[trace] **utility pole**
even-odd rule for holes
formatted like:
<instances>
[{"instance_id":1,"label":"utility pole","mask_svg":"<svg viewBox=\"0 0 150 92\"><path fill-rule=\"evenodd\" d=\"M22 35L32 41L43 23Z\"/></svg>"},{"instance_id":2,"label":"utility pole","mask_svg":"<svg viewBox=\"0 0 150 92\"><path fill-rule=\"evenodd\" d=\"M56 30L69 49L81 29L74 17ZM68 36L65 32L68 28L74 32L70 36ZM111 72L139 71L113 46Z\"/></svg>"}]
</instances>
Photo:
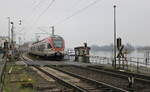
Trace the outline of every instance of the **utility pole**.
<instances>
[{"instance_id":1,"label":"utility pole","mask_svg":"<svg viewBox=\"0 0 150 92\"><path fill-rule=\"evenodd\" d=\"M116 5L114 5L114 60L113 65L116 69Z\"/></svg>"},{"instance_id":2,"label":"utility pole","mask_svg":"<svg viewBox=\"0 0 150 92\"><path fill-rule=\"evenodd\" d=\"M21 44L21 37L17 38L19 39L19 47Z\"/></svg>"},{"instance_id":3,"label":"utility pole","mask_svg":"<svg viewBox=\"0 0 150 92\"><path fill-rule=\"evenodd\" d=\"M54 36L54 26L52 26L52 36Z\"/></svg>"},{"instance_id":4,"label":"utility pole","mask_svg":"<svg viewBox=\"0 0 150 92\"><path fill-rule=\"evenodd\" d=\"M14 46L14 40L13 42L14 36L13 38L14 34L14 24L15 23L11 22L12 25L11 30L11 45L13 50Z\"/></svg>"},{"instance_id":5,"label":"utility pole","mask_svg":"<svg viewBox=\"0 0 150 92\"><path fill-rule=\"evenodd\" d=\"M10 17L8 17L8 41L10 45Z\"/></svg>"},{"instance_id":6,"label":"utility pole","mask_svg":"<svg viewBox=\"0 0 150 92\"><path fill-rule=\"evenodd\" d=\"M36 33L35 36L37 43L39 41L40 35L39 37L38 33Z\"/></svg>"}]
</instances>

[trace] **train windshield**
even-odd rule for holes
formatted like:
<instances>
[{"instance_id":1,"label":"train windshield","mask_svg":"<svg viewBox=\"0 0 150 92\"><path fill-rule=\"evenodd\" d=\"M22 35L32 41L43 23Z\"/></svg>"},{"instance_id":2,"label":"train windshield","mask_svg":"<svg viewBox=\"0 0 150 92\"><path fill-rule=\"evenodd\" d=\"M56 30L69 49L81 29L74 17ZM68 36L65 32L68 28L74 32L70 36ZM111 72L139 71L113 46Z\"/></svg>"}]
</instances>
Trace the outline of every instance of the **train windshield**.
<instances>
[{"instance_id":1,"label":"train windshield","mask_svg":"<svg viewBox=\"0 0 150 92\"><path fill-rule=\"evenodd\" d=\"M63 45L62 40L63 39L53 39L53 43L55 48L62 48L62 43Z\"/></svg>"},{"instance_id":2,"label":"train windshield","mask_svg":"<svg viewBox=\"0 0 150 92\"><path fill-rule=\"evenodd\" d=\"M47 47L49 49L51 49L52 48L50 44L48 42Z\"/></svg>"}]
</instances>

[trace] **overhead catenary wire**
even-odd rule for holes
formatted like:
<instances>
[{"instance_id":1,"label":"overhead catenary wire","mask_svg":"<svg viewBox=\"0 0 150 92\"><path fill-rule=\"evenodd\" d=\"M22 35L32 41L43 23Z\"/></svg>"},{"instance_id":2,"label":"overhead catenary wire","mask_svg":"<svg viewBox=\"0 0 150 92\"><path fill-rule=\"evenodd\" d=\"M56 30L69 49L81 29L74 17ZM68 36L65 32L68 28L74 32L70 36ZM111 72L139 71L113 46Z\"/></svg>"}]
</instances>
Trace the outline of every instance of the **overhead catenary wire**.
<instances>
[{"instance_id":1,"label":"overhead catenary wire","mask_svg":"<svg viewBox=\"0 0 150 92\"><path fill-rule=\"evenodd\" d=\"M79 9L73 13L69 16L65 18L62 20L61 20L54 25L52 26L56 26L70 19L78 14L83 12L92 6L101 1L103 0L96 0L92 2L84 7ZM38 27L38 29L39 29L39 28ZM40 30L41 30L41 29L40 28ZM46 32L46 31L45 30L45 32Z\"/></svg>"},{"instance_id":2,"label":"overhead catenary wire","mask_svg":"<svg viewBox=\"0 0 150 92\"><path fill-rule=\"evenodd\" d=\"M45 30L40 27L38 27L38 29L45 33L49 34L51 33L49 33Z\"/></svg>"},{"instance_id":3,"label":"overhead catenary wire","mask_svg":"<svg viewBox=\"0 0 150 92\"><path fill-rule=\"evenodd\" d=\"M47 0L42 1L44 0L39 1L33 8L33 10L34 12L36 8L40 7L41 4Z\"/></svg>"},{"instance_id":4,"label":"overhead catenary wire","mask_svg":"<svg viewBox=\"0 0 150 92\"><path fill-rule=\"evenodd\" d=\"M30 25L31 30L33 27L33 26L37 25L36 24L39 20L42 15L51 7L55 0L49 0L50 2L49 1L48 6L43 10L45 11L43 11L38 15L39 14L35 14L39 16L37 17L35 18L36 17L33 18L32 19L36 18L35 19L35 22L34 19L33 21ZM34 11L34 8L38 7L42 4L39 4L43 2L43 0L39 1L39 2L33 9ZM33 10L31 14L32 16L33 12ZM25 20L26 20L26 19L25 18ZM30 19L30 21L31 21L31 20ZM29 26L29 23L28 24Z\"/></svg>"},{"instance_id":5,"label":"overhead catenary wire","mask_svg":"<svg viewBox=\"0 0 150 92\"><path fill-rule=\"evenodd\" d=\"M34 6L32 12L31 10L31 14L30 17L33 13L33 10L37 8L37 7L41 7L41 3L42 3L47 0L40 0L37 4L37 2L38 1L34 0L31 5ZM41 12L43 13L40 13L40 14L37 19L37 21L35 21L36 23L41 16L42 16L42 14L43 14L50 8L52 4L55 0L48 0L51 2L47 4L49 5L45 8L47 9L43 9L45 10ZM26 26L29 25L32 30L32 25L33 27L32 23L30 23L32 24L28 23L28 21L27 18L23 19L25 23L26 22L27 25L24 26ZM31 21L31 20L30 19L30 21Z\"/></svg>"},{"instance_id":6,"label":"overhead catenary wire","mask_svg":"<svg viewBox=\"0 0 150 92\"><path fill-rule=\"evenodd\" d=\"M37 1L35 0L33 2L32 0L32 5L35 5Z\"/></svg>"},{"instance_id":7,"label":"overhead catenary wire","mask_svg":"<svg viewBox=\"0 0 150 92\"><path fill-rule=\"evenodd\" d=\"M37 23L40 18L43 14L45 14L46 11L52 6L55 1L56 0L51 0L50 2L43 12L41 12L39 16L37 18L33 24L35 25L35 23Z\"/></svg>"},{"instance_id":8,"label":"overhead catenary wire","mask_svg":"<svg viewBox=\"0 0 150 92\"><path fill-rule=\"evenodd\" d=\"M76 8L81 2L82 1L84 0L76 0L76 2L74 3L72 8ZM44 30L40 27L36 28L42 31L46 32L46 30ZM55 26L53 24L50 26ZM49 26L48 27L49 29ZM48 33L48 32L47 31L47 33Z\"/></svg>"},{"instance_id":9,"label":"overhead catenary wire","mask_svg":"<svg viewBox=\"0 0 150 92\"><path fill-rule=\"evenodd\" d=\"M55 1L56 0L52 0L44 11L40 14L38 18L39 18L50 8Z\"/></svg>"},{"instance_id":10,"label":"overhead catenary wire","mask_svg":"<svg viewBox=\"0 0 150 92\"><path fill-rule=\"evenodd\" d=\"M30 24L30 26L32 26L32 23L31 24L27 22L31 21L31 19L34 19L35 18L34 13L36 8L41 7L41 5L43 2L47 0L41 0L37 3L37 1L33 1L32 6L33 6L33 9L31 10L31 12L28 18L27 17L24 19L25 21L29 25ZM34 17L32 18L32 17ZM37 15L37 14L36 14ZM31 19L30 18L31 18ZM29 20L28 20L29 19Z\"/></svg>"},{"instance_id":11,"label":"overhead catenary wire","mask_svg":"<svg viewBox=\"0 0 150 92\"><path fill-rule=\"evenodd\" d=\"M101 1L103 0L96 0L86 6L76 11L69 16L60 21L59 21L53 26L57 26L57 25L62 23L66 21L79 14L83 12L92 6Z\"/></svg>"},{"instance_id":12,"label":"overhead catenary wire","mask_svg":"<svg viewBox=\"0 0 150 92\"><path fill-rule=\"evenodd\" d=\"M55 24L54 25L54 26L58 26L57 25L62 23L66 21L79 14L83 12L92 6L101 1L103 0L94 0L96 1L92 1L91 3L80 9L79 9L70 15L71 16L66 17L63 19L59 21ZM47 7L47 8L44 9L36 19L31 27L35 26L37 22L38 22L41 17L41 16L45 14L45 11L46 13L48 9L52 6L55 1L56 0L51 0Z\"/></svg>"},{"instance_id":13,"label":"overhead catenary wire","mask_svg":"<svg viewBox=\"0 0 150 92\"><path fill-rule=\"evenodd\" d=\"M55 0L52 0L49 4L47 8L41 13L40 14L37 19L34 23L30 25L30 29L32 29L34 25L38 22L39 19L42 15L44 13L50 8L52 4ZM41 0L33 9L33 10L37 8L38 6L39 8L43 0ZM28 23L28 25L29 25L29 24Z\"/></svg>"}]
</instances>

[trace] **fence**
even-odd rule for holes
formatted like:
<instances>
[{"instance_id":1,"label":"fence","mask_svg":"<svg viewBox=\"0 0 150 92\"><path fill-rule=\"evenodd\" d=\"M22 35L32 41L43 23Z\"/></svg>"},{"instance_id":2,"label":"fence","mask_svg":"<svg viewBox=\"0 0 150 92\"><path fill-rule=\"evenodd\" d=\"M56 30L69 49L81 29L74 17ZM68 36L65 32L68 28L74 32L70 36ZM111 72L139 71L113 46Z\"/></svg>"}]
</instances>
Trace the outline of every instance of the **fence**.
<instances>
[{"instance_id":1,"label":"fence","mask_svg":"<svg viewBox=\"0 0 150 92\"><path fill-rule=\"evenodd\" d=\"M112 64L111 59L112 58L107 57L95 56L89 56L90 58L90 62L94 64L102 64L107 65Z\"/></svg>"},{"instance_id":2,"label":"fence","mask_svg":"<svg viewBox=\"0 0 150 92\"><path fill-rule=\"evenodd\" d=\"M130 57L127 59L127 63L128 67L127 65L128 70L130 70L136 72L149 73L150 73L150 64L149 60L145 58L134 57Z\"/></svg>"},{"instance_id":3,"label":"fence","mask_svg":"<svg viewBox=\"0 0 150 92\"><path fill-rule=\"evenodd\" d=\"M150 73L150 61L149 61L150 59L145 58L133 57L128 57L124 58L119 58L121 59L116 58L116 64L118 68L124 69L134 72L135 72ZM90 63L95 64L97 64L105 66L112 66L113 57L112 59L112 57L108 57L94 56L88 56L90 59ZM69 56L68 54L68 59L72 61L74 61L74 57L76 56L73 55Z\"/></svg>"}]
</instances>

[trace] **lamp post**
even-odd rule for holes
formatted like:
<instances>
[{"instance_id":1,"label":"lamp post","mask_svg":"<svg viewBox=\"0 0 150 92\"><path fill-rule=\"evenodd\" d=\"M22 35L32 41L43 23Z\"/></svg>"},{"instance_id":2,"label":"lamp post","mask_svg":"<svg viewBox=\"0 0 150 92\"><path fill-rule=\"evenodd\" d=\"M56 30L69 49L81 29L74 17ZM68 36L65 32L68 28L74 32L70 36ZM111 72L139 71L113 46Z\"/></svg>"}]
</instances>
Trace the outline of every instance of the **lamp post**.
<instances>
[{"instance_id":1,"label":"lamp post","mask_svg":"<svg viewBox=\"0 0 150 92\"><path fill-rule=\"evenodd\" d=\"M114 7L114 60L113 65L116 69L116 5L112 6Z\"/></svg>"},{"instance_id":2,"label":"lamp post","mask_svg":"<svg viewBox=\"0 0 150 92\"><path fill-rule=\"evenodd\" d=\"M8 17L8 41L10 44L10 17Z\"/></svg>"},{"instance_id":3,"label":"lamp post","mask_svg":"<svg viewBox=\"0 0 150 92\"><path fill-rule=\"evenodd\" d=\"M14 36L13 38L14 32L14 24L15 23L11 22L12 25L11 30L11 43L12 49L14 45L14 40L13 42Z\"/></svg>"}]
</instances>

